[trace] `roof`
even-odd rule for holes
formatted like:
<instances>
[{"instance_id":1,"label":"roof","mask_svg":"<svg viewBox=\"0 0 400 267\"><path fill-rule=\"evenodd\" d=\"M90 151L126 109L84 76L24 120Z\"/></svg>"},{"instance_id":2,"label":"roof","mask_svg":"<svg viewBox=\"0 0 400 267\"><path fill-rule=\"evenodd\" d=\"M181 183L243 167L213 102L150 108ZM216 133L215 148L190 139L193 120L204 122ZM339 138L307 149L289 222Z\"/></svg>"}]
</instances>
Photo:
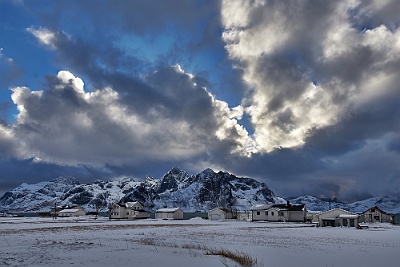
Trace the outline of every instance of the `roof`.
<instances>
[{"instance_id":1,"label":"roof","mask_svg":"<svg viewBox=\"0 0 400 267\"><path fill-rule=\"evenodd\" d=\"M126 202L125 205L128 209L129 208L135 205L138 205L143 206L140 202L134 201L136 202Z\"/></svg>"},{"instance_id":2,"label":"roof","mask_svg":"<svg viewBox=\"0 0 400 267\"><path fill-rule=\"evenodd\" d=\"M137 209L139 210L134 210L134 212L148 212L146 210L142 209Z\"/></svg>"},{"instance_id":3,"label":"roof","mask_svg":"<svg viewBox=\"0 0 400 267\"><path fill-rule=\"evenodd\" d=\"M374 209L378 210L382 213L387 215L391 215L390 214L384 211L377 206L373 206L375 207L372 207L363 212L364 213L370 211L372 209Z\"/></svg>"},{"instance_id":4,"label":"roof","mask_svg":"<svg viewBox=\"0 0 400 267\"><path fill-rule=\"evenodd\" d=\"M333 211L337 210L341 212L344 212L346 214L355 214L355 213L339 208L335 208L331 209L327 211L320 212L319 215L332 212Z\"/></svg>"},{"instance_id":5,"label":"roof","mask_svg":"<svg viewBox=\"0 0 400 267\"><path fill-rule=\"evenodd\" d=\"M276 208L280 210L297 211L303 211L305 207L305 204L275 204L270 207L272 208Z\"/></svg>"},{"instance_id":6,"label":"roof","mask_svg":"<svg viewBox=\"0 0 400 267\"><path fill-rule=\"evenodd\" d=\"M210 212L211 212L218 209L225 213L232 213L232 210L228 210L230 209L219 207L221 208L215 208L209 211Z\"/></svg>"},{"instance_id":7,"label":"roof","mask_svg":"<svg viewBox=\"0 0 400 267\"><path fill-rule=\"evenodd\" d=\"M271 204L256 204L258 205L253 205L251 208L251 210L265 210L271 207Z\"/></svg>"},{"instance_id":8,"label":"roof","mask_svg":"<svg viewBox=\"0 0 400 267\"><path fill-rule=\"evenodd\" d=\"M65 209L60 211L59 213L72 213L82 210L80 209L74 208L76 209Z\"/></svg>"},{"instance_id":9,"label":"roof","mask_svg":"<svg viewBox=\"0 0 400 267\"><path fill-rule=\"evenodd\" d=\"M305 208L305 204L264 204L259 204L251 207L251 210L267 210L271 208L278 209L278 210L297 211L303 211Z\"/></svg>"},{"instance_id":10,"label":"roof","mask_svg":"<svg viewBox=\"0 0 400 267\"><path fill-rule=\"evenodd\" d=\"M356 214L341 214L340 213L339 218L352 219L358 218L358 215Z\"/></svg>"},{"instance_id":11,"label":"roof","mask_svg":"<svg viewBox=\"0 0 400 267\"><path fill-rule=\"evenodd\" d=\"M112 204L114 206L125 207L125 204L124 203L116 202Z\"/></svg>"},{"instance_id":12,"label":"roof","mask_svg":"<svg viewBox=\"0 0 400 267\"><path fill-rule=\"evenodd\" d=\"M156 213L161 212L168 212L166 213L174 212L178 210L180 210L180 208L164 208L156 210Z\"/></svg>"}]
</instances>

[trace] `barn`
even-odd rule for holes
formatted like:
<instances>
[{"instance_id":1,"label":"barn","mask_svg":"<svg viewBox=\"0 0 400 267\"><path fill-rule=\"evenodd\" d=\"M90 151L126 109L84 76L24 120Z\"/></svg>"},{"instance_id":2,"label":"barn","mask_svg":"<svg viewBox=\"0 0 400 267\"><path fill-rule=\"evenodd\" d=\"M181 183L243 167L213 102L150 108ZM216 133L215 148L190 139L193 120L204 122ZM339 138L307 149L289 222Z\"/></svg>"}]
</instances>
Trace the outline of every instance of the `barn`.
<instances>
[{"instance_id":1,"label":"barn","mask_svg":"<svg viewBox=\"0 0 400 267\"><path fill-rule=\"evenodd\" d=\"M155 214L155 218L158 219L171 219L176 220L183 219L183 210L179 208L164 208L156 210Z\"/></svg>"},{"instance_id":2,"label":"barn","mask_svg":"<svg viewBox=\"0 0 400 267\"><path fill-rule=\"evenodd\" d=\"M371 208L370 208L367 210L363 212L363 213L365 220L366 223L373 223L377 222L384 223L384 222L389 223L393 223L393 216L380 209L380 208L376 206Z\"/></svg>"}]
</instances>

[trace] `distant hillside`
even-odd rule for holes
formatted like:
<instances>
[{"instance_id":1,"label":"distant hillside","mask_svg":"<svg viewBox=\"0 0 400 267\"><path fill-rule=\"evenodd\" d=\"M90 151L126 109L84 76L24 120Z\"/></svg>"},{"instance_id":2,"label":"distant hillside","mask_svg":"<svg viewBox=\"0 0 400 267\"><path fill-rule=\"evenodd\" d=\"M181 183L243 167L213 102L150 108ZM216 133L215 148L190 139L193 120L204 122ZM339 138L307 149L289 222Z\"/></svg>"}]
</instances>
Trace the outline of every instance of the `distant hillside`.
<instances>
[{"instance_id":1,"label":"distant hillside","mask_svg":"<svg viewBox=\"0 0 400 267\"><path fill-rule=\"evenodd\" d=\"M325 211L331 208L340 208L354 212L361 213L370 208L376 206L388 213L395 214L400 214L400 199L393 197L394 198L386 197L375 197L360 201L355 202L350 204L346 204L341 202L324 200L311 196L299 196L301 197L291 198L288 200L292 203L306 204L308 210L319 211Z\"/></svg>"},{"instance_id":2,"label":"distant hillside","mask_svg":"<svg viewBox=\"0 0 400 267\"><path fill-rule=\"evenodd\" d=\"M164 207L180 207L186 211L206 211L215 207L231 207L247 211L252 205L262 203L282 203L283 199L276 197L266 184L250 178L240 178L226 172L215 172L211 169L207 169L196 175L190 175L176 166L158 180L148 176L143 180L128 178L116 181L106 181L98 180L91 184L81 184L73 177L60 177L53 180L34 184L22 184L18 187L4 194L0 199L0 210L11 212L30 212L49 211L53 205L81 205L87 210L94 210L94 204L100 200L108 204L118 201L141 201L149 211Z\"/></svg>"}]
</instances>

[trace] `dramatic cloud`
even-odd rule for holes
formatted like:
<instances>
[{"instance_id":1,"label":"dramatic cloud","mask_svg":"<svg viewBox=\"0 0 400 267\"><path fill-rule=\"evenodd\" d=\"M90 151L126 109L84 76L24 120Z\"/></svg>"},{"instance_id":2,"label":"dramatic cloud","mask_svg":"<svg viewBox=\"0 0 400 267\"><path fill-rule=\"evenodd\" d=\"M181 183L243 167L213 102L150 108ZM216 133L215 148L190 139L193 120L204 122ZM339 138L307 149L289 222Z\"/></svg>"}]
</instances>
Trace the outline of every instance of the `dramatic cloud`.
<instances>
[{"instance_id":1,"label":"dramatic cloud","mask_svg":"<svg viewBox=\"0 0 400 267\"><path fill-rule=\"evenodd\" d=\"M284 148L293 148L300 151L264 155L255 169L260 169L268 161L282 161L290 167L281 166L283 171L274 175L276 168L267 164L271 169L265 172L281 179L271 179L271 184L281 191L304 193L317 192L327 195L341 195L349 199L352 193L369 192L376 195L389 193L390 189L381 191L379 184L385 181L392 184L399 179L400 171L395 167L400 155L386 150L394 135L398 136L400 121L399 112L400 91L399 84L400 42L399 17L400 5L393 1L280 1L222 1L222 21L225 28L223 35L229 55L243 71L243 78L250 87L249 96L242 101L246 113L250 114L256 145L261 153ZM291 160L291 154L299 155L303 159L299 165ZM288 174L287 168L293 169L298 175ZM376 163L372 169L367 167L370 161ZM335 186L335 190L327 190L329 183ZM305 165L311 168L304 172Z\"/></svg>"},{"instance_id":2,"label":"dramatic cloud","mask_svg":"<svg viewBox=\"0 0 400 267\"><path fill-rule=\"evenodd\" d=\"M301 1L256 0L188 1L184 0L119 2L118 1L54 1L49 7L26 1L14 6L25 16L36 19L19 25L18 31L24 36L18 44L36 50L19 57L6 42L0 55L1 91L12 95L0 103L0 166L11 166L20 170L16 176L24 177L23 165L39 180L40 172L54 174L70 172L84 179L107 178L122 175L160 175L176 163L194 173L208 167L264 180L278 195L289 196L308 194L352 200L374 195L399 194L400 170L398 166L400 159L400 40L400 3L394 0L382 1L377 0ZM31 58L38 53L49 60L43 65L40 56ZM11 117L9 110L14 108L15 119ZM22 74L36 69L30 76ZM0 23L0 31L8 28ZM30 64L25 64L25 58L30 58ZM12 176L9 170L3 174Z\"/></svg>"},{"instance_id":3,"label":"dramatic cloud","mask_svg":"<svg viewBox=\"0 0 400 267\"><path fill-rule=\"evenodd\" d=\"M62 164L77 164L102 165L107 163L119 165L134 161L158 160L169 159L179 160L205 153L213 143L226 139L238 139L237 143L232 145L231 149L245 153L245 148L242 147L243 139L248 134L243 128L237 125L234 114L224 102L215 100L205 88L198 85L192 75L186 73L178 66L162 69L146 77L147 84L159 94L160 102L148 104L146 112L140 114L120 99L124 98L116 91L109 87L85 93L83 81L67 71L60 71L55 79L50 79L47 90L33 91L25 87L14 87L12 97L19 110L18 120L11 130L13 137L21 141L18 150L19 156L25 158L34 158L35 160Z\"/></svg>"},{"instance_id":4,"label":"dramatic cloud","mask_svg":"<svg viewBox=\"0 0 400 267\"><path fill-rule=\"evenodd\" d=\"M360 20L370 15L370 6L361 5L358 1L303 1L299 3L295 1L223 1L222 10L223 23L226 29L223 35L229 55L243 68L244 74L243 78L252 90L250 96L242 102L248 107L246 111L251 115L257 144L261 151L268 152L279 147L295 147L302 146L306 140L316 130L339 123L350 114L371 105L371 101L379 105L375 98L398 93L398 70L400 42L400 31L388 24L377 24L373 27L360 29L355 26L363 24ZM371 1L372 9L378 3ZM386 8L380 4L381 9Z\"/></svg>"}]
</instances>

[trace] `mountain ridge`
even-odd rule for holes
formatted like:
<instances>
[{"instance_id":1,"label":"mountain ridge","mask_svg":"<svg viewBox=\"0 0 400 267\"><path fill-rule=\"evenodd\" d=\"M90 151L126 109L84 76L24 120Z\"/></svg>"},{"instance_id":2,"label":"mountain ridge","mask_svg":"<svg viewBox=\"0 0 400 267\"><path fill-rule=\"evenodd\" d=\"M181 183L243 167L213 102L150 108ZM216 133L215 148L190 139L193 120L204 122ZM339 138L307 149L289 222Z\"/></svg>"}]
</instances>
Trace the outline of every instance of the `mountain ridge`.
<instances>
[{"instance_id":1,"label":"mountain ridge","mask_svg":"<svg viewBox=\"0 0 400 267\"><path fill-rule=\"evenodd\" d=\"M147 176L142 180L138 180L128 177L118 180L105 181L97 180L90 184L80 184L74 177L59 177L55 179L34 184L22 184L16 188L5 193L0 199L0 210L12 212L38 212L47 211L55 205L79 205L88 210L94 210L95 203L105 203L106 206L114 202L141 201L147 210L153 211L159 208L177 206L186 211L205 211L218 206L242 209L248 209L253 205L259 203L279 203L285 200L275 196L272 190L264 183L251 178L238 177L227 172L215 172L211 169L207 169L195 175L190 175L176 165L159 179Z\"/></svg>"},{"instance_id":2,"label":"mountain ridge","mask_svg":"<svg viewBox=\"0 0 400 267\"><path fill-rule=\"evenodd\" d=\"M397 197L387 197L389 196L381 197L373 197L351 203L345 203L335 200L330 200L318 198L314 196L306 195L305 196L293 197L288 199L291 203L298 204L306 204L308 211L325 211L334 208L339 208L353 212L357 213L361 213L367 210L372 207L377 207L386 212L390 214L400 214L400 199Z\"/></svg>"},{"instance_id":3,"label":"mountain ridge","mask_svg":"<svg viewBox=\"0 0 400 267\"><path fill-rule=\"evenodd\" d=\"M39 212L48 211L55 205L80 205L88 211L95 210L96 203L102 203L106 206L114 202L138 201L144 204L146 209L150 211L166 207L180 207L186 212L207 211L215 207L224 207L235 208L239 210L249 210L253 205L260 204L286 203L288 201L294 204L306 204L308 211L324 211L334 208L340 208L354 212L360 213L372 207L376 206L388 213L395 214L400 214L400 197L375 197L347 204L341 202L337 200L328 200L309 195L289 198L285 199L277 196L267 185L252 178L238 177L227 172L214 172L210 167L195 175L191 175L178 166L174 166L159 179L147 176L142 180L138 180L131 177L125 177L121 179L107 181L97 180L89 184L80 184L76 178L68 176L61 176L49 181L44 181L33 184L24 183L12 190L5 193L0 199L0 211L13 212ZM108 210L104 206L103 211Z\"/></svg>"}]
</instances>

